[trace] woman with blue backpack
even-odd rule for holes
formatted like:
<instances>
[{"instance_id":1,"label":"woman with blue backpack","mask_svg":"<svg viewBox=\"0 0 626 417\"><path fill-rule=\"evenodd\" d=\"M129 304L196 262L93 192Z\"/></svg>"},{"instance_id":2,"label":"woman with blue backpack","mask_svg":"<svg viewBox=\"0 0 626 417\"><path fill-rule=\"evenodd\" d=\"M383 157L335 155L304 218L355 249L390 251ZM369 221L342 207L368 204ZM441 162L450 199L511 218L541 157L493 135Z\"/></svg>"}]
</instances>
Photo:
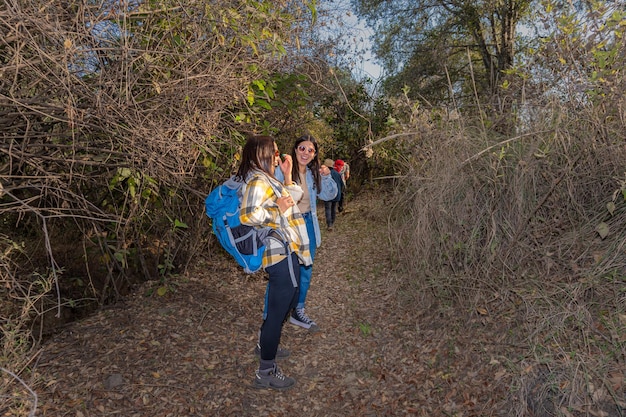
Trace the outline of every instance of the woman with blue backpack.
<instances>
[{"instance_id":1,"label":"woman with blue backpack","mask_svg":"<svg viewBox=\"0 0 626 417\"><path fill-rule=\"evenodd\" d=\"M320 164L318 142L312 135L303 135L296 140L291 151L292 165L291 174L289 178L281 176L282 170L277 172L277 178L287 183L292 180L302 188L303 194L301 198L297 199L297 205L305 220L307 233L310 244L311 258L314 259L316 250L321 245L321 235L317 211L317 199L326 201L334 199L338 192L337 185L331 176L329 168ZM320 326L305 313L305 303L312 276L312 264L300 264L300 292L298 302L290 318L290 323L307 329L311 332L317 332Z\"/></svg>"},{"instance_id":2,"label":"woman with blue backpack","mask_svg":"<svg viewBox=\"0 0 626 417\"><path fill-rule=\"evenodd\" d=\"M277 365L276 360L283 324L290 313L297 305L300 289L300 265L307 266L312 265L312 253L304 219L298 208L296 202L303 194L302 188L291 181L291 175L293 162L289 155L281 162L279 151L273 138L269 136L250 136L243 149L241 162L235 178L243 182L240 218L242 224L261 229L272 228L264 241L265 249L262 262L264 270L269 274L269 284L267 288L265 312L259 338L259 351L260 361L253 385L257 388L286 389L294 385L295 380L282 374ZM275 177L280 172L281 181Z\"/></svg>"}]
</instances>

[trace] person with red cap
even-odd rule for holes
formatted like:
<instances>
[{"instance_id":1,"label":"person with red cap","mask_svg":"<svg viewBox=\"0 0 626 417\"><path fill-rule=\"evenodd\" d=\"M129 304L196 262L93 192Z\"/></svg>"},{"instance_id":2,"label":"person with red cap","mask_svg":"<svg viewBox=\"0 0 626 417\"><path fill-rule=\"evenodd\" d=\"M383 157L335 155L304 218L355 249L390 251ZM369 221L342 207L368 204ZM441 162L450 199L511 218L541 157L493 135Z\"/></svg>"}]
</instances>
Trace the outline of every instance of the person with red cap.
<instances>
[{"instance_id":1,"label":"person with red cap","mask_svg":"<svg viewBox=\"0 0 626 417\"><path fill-rule=\"evenodd\" d=\"M347 182L349 178L350 174L350 168L348 164L344 161L340 159L337 159L334 164L334 169L340 174L343 184L343 186L341 190L341 194L340 199L338 203L338 212L343 212L344 208L344 202L346 190Z\"/></svg>"}]
</instances>

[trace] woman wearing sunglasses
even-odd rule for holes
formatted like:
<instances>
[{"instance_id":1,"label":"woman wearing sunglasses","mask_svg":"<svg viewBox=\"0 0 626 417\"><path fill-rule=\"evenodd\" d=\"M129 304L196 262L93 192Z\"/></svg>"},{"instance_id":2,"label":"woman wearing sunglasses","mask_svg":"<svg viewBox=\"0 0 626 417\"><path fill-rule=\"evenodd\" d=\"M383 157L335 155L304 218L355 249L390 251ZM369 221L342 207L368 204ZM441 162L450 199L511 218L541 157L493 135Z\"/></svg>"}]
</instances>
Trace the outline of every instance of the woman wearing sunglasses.
<instances>
[{"instance_id":1,"label":"woman wearing sunglasses","mask_svg":"<svg viewBox=\"0 0 626 417\"><path fill-rule=\"evenodd\" d=\"M310 243L311 258L314 259L316 249L321 245L321 233L316 208L317 198L325 201L334 199L338 192L337 186L330 174L329 168L320 164L318 153L318 143L312 135L304 135L296 140L292 149L291 156L294 161L291 174L293 182L301 186L303 193L302 197L297 201L297 205L305 220L307 232ZM298 303L290 318L291 323L314 332L318 331L319 327L305 312L305 302L312 275L312 265L300 265L300 291ZM276 177L280 180L284 180L281 176L282 172L278 169Z\"/></svg>"}]
</instances>

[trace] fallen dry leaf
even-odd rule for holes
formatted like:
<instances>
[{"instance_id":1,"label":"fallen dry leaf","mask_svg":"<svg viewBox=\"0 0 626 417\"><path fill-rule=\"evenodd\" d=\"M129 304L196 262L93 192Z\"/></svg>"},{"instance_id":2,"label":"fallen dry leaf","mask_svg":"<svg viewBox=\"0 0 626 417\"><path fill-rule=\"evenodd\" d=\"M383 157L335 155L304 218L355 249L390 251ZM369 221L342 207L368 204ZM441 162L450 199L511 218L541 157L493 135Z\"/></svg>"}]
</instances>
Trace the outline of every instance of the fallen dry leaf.
<instances>
[{"instance_id":1,"label":"fallen dry leaf","mask_svg":"<svg viewBox=\"0 0 626 417\"><path fill-rule=\"evenodd\" d=\"M523 362L529 353L507 343L508 324L505 320L481 321L489 312L487 305L477 308L478 316L465 317L454 310L413 303L388 282L406 280L405 276L395 276L392 252L375 237L386 235L386 215L377 215L370 205L384 202L366 196L348 203L346 212L340 214L332 232L323 231L323 242L317 253L306 312L319 323L322 332L315 334L286 323L280 344L291 351L291 356L277 363L284 373L297 379L296 387L284 392L269 392L251 388L258 361L253 353L261 320L266 283L263 274L245 276L232 260L213 255L210 261L200 259L165 296L147 296L159 283L147 283L134 294L126 298L122 308L105 309L70 326L46 342L36 368L43 382L36 387L40 403L38 417L74 415L92 417L110 415L135 417L196 416L308 416L351 417L436 416L495 417L509 414L512 400L526 402L511 389L516 378L531 378L536 365ZM124 385L108 390L102 389L102 381L112 374L123 375ZM615 374L611 376L612 387L624 387ZM500 363L513 364L507 372ZM323 224L323 205L318 215Z\"/></svg>"}]
</instances>

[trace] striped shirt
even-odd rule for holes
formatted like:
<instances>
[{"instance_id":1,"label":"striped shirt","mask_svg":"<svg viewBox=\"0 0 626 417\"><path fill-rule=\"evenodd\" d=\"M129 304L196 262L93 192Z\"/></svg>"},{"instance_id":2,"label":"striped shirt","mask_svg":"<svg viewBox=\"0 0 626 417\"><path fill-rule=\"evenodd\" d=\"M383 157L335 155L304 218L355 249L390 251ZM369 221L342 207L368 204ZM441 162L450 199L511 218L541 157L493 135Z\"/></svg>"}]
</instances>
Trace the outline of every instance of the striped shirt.
<instances>
[{"instance_id":1,"label":"striped shirt","mask_svg":"<svg viewBox=\"0 0 626 417\"><path fill-rule=\"evenodd\" d=\"M309 241L305 221L296 205L288 209L285 213L281 213L276 199L281 195L288 196L290 187L300 187L295 184L286 187L276 180L272 179L261 171L253 171L242 186L242 204L240 212L240 222L244 224L261 228L268 227L278 231L287 238L291 251L296 253L301 263L305 265L312 265ZM262 263L264 268L277 264L287 257L283 243L269 236L264 242L266 246ZM293 190L296 193L302 190Z\"/></svg>"}]
</instances>

